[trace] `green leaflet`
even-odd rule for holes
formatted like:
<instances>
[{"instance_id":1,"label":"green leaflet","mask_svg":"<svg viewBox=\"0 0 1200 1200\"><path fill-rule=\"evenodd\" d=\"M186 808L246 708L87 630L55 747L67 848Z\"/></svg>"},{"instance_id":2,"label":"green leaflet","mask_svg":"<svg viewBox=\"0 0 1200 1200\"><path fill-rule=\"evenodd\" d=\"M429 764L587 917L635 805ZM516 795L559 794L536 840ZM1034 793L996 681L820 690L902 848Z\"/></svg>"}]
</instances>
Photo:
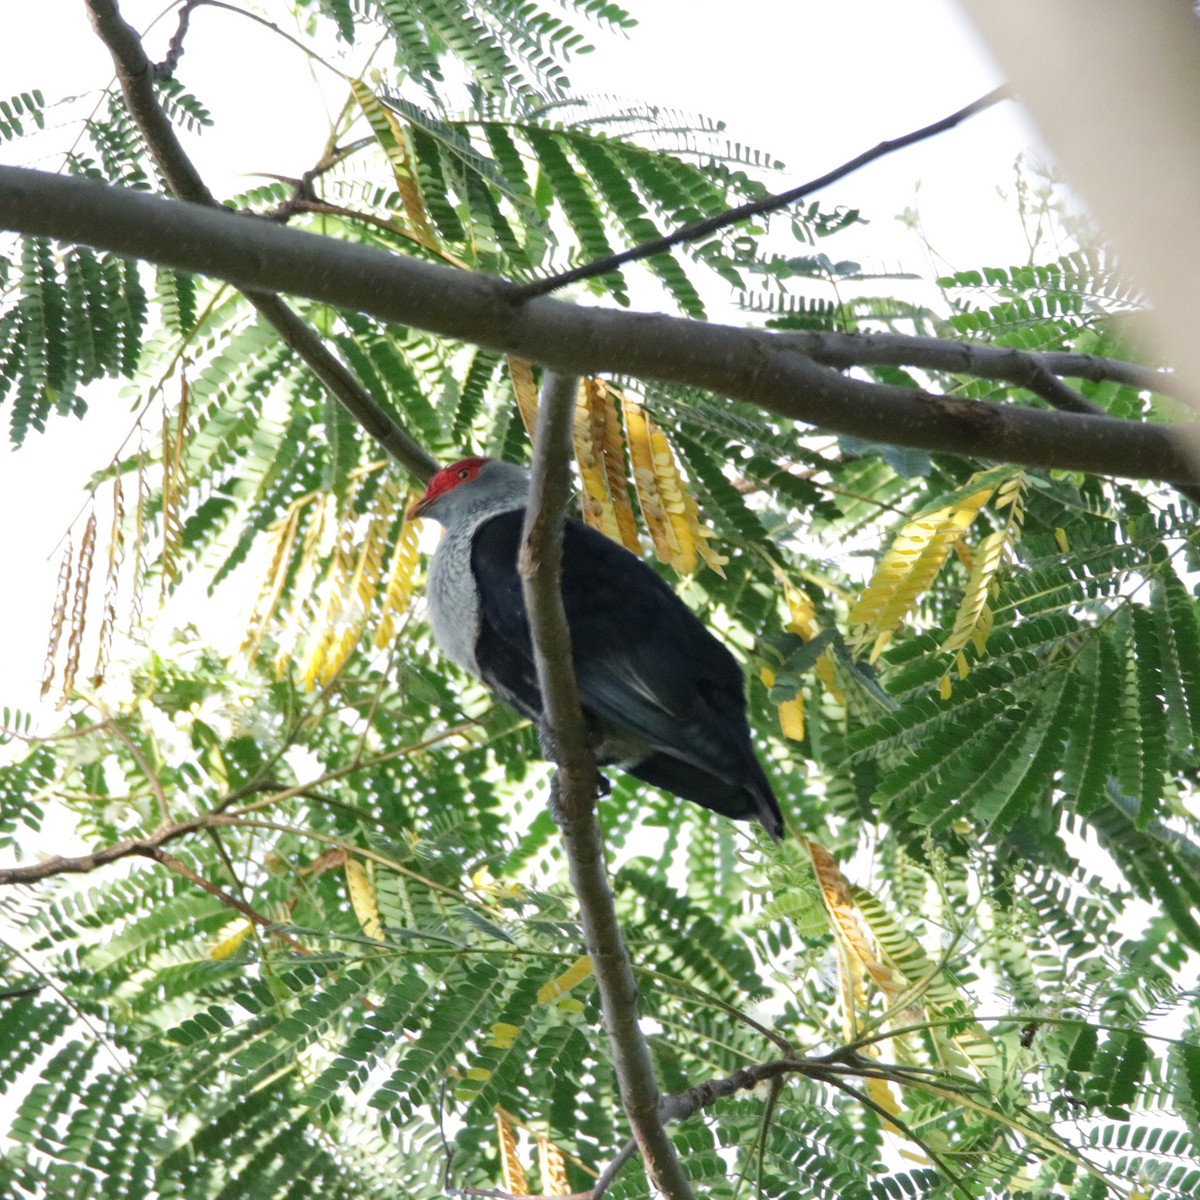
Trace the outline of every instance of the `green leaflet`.
<instances>
[{"instance_id":1,"label":"green leaflet","mask_svg":"<svg viewBox=\"0 0 1200 1200\"><path fill-rule=\"evenodd\" d=\"M1110 765L1115 757L1116 743L1122 685L1119 660L1113 643L1108 637L1092 638L1081 652L1077 677L1080 682L1080 696L1067 744L1063 767L1062 789L1071 805L1083 816L1088 816L1098 807L1104 794Z\"/></svg>"},{"instance_id":2,"label":"green leaflet","mask_svg":"<svg viewBox=\"0 0 1200 1200\"><path fill-rule=\"evenodd\" d=\"M901 972L906 984L901 994L903 1003L911 1003L925 1007L934 1021L928 1032L944 1064L960 1070L966 1064L996 1085L1003 1060L994 1041L984 1028L972 1021L965 994L952 980L946 964L934 962L916 939L911 936L879 900L863 889L851 887L855 904L876 940L887 962ZM910 1024L900 1015L899 1023Z\"/></svg>"}]
</instances>

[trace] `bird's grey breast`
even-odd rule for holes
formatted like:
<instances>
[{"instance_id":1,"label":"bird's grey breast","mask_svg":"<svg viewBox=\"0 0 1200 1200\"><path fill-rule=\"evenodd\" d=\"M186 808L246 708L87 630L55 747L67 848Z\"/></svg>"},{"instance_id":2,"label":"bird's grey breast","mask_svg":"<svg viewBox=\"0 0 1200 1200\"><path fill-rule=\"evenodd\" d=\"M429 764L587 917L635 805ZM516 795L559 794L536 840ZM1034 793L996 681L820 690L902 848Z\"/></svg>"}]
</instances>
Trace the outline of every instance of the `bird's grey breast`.
<instances>
[{"instance_id":1,"label":"bird's grey breast","mask_svg":"<svg viewBox=\"0 0 1200 1200\"><path fill-rule=\"evenodd\" d=\"M427 587L427 593L430 623L440 649L457 664L475 675L479 675L476 653L480 622L478 593L471 565L471 543L474 530L472 526L459 526L449 529L438 546L430 566Z\"/></svg>"}]
</instances>

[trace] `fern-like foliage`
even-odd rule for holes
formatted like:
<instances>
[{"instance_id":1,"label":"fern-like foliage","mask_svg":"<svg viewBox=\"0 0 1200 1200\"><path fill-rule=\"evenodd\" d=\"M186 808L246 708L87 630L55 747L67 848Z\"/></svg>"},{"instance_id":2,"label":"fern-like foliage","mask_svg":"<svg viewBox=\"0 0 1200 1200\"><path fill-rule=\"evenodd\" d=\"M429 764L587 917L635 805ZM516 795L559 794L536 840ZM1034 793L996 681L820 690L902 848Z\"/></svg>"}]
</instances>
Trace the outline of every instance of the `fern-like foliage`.
<instances>
[{"instance_id":1,"label":"fern-like foliage","mask_svg":"<svg viewBox=\"0 0 1200 1200\"><path fill-rule=\"evenodd\" d=\"M0 882L0 1189L5 1196L432 1197L463 1189L588 1191L629 1138L574 898L567 884L534 731L435 654L420 604L422 531L406 518L410 487L278 335L230 288L32 237L6 248L0 272L0 396L15 443L84 408L98 381L122 379L132 400L128 436L89 485L48 616L50 717L3 711L0 807ZM1200 856L1195 806L1200 730L1196 507L1167 489L1015 468L840 438L689 388L606 379L585 388L575 427L585 517L630 546L654 546L659 568L745 661L754 736L795 836L771 848L733 824L616 775L599 808L655 1070L663 1093L707 1101L670 1131L697 1194L716 1197L1071 1197L1196 1195L1200 1078L1194 962L1200 947ZM588 48L575 22L629 29L631 17L605 0L550 7L501 0L308 0L296 7L345 52L346 102L302 191L274 181L230 200L236 208L450 266L531 281L767 194L773 158L728 141L718 121L569 89L570 59ZM1139 302L1102 251L944 278L939 309L893 295L859 264L856 210L810 206L784 219L811 249L778 251L764 227L721 234L589 283L595 302L628 304L635 279L693 318L726 297L775 329L942 334L1008 347L1123 353L1111 316ZM297 300L296 310L388 415L441 459L479 452L525 460L536 379L529 363ZM142 191L162 186L136 122L116 92L103 94L60 147L64 169ZM994 381L871 366L877 380L1011 402ZM208 98L158 79L160 105L180 127L217 139ZM1114 417L1161 421L1167 404L1121 384L1081 389ZM0 103L0 139L41 135L48 105L36 91ZM607 1194L649 1196L645 1173L628 1166ZM372 72L354 55L380 41Z\"/></svg>"}]
</instances>

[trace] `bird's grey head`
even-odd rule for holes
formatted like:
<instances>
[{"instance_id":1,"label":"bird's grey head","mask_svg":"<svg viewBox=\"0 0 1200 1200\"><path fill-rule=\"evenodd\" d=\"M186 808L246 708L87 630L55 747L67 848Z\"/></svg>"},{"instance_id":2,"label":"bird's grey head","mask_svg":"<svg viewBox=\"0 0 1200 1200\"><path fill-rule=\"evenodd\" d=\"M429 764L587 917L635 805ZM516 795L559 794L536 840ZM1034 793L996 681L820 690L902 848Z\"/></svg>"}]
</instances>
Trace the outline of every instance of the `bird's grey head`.
<instances>
[{"instance_id":1,"label":"bird's grey head","mask_svg":"<svg viewBox=\"0 0 1200 1200\"><path fill-rule=\"evenodd\" d=\"M410 518L431 517L447 528L463 520L477 521L480 517L523 507L528 497L529 477L523 468L501 460L478 457L462 459L437 472L429 481L425 494L408 512Z\"/></svg>"}]
</instances>

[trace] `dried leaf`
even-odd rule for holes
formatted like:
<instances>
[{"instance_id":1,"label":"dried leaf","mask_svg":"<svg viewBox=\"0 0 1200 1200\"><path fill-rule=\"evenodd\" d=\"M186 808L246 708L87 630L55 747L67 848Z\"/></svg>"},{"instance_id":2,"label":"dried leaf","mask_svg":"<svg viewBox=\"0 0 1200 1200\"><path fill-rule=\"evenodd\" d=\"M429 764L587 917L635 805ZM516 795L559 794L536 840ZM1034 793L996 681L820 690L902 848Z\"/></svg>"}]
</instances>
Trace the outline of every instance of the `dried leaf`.
<instances>
[{"instance_id":1,"label":"dried leaf","mask_svg":"<svg viewBox=\"0 0 1200 1200\"><path fill-rule=\"evenodd\" d=\"M326 492L318 492L302 498L308 505L308 522L301 544L301 549L293 583L291 602L278 640L279 644L273 667L277 678L283 678L293 661L295 647L311 623L310 607L317 583L318 561L328 525L328 516L332 503L332 495Z\"/></svg>"},{"instance_id":2,"label":"dried leaf","mask_svg":"<svg viewBox=\"0 0 1200 1200\"><path fill-rule=\"evenodd\" d=\"M590 525L637 554L642 553L633 512L629 499L622 438L610 392L603 380L589 377L583 380L574 419L573 435L575 454L583 484L581 507L583 518Z\"/></svg>"},{"instance_id":3,"label":"dried leaf","mask_svg":"<svg viewBox=\"0 0 1200 1200\"><path fill-rule=\"evenodd\" d=\"M519 1157L516 1135L514 1128L502 1111L497 1108L496 1112L497 1134L497 1141L502 1170L502 1178L504 1190L513 1196L530 1196L527 1176Z\"/></svg>"},{"instance_id":4,"label":"dried leaf","mask_svg":"<svg viewBox=\"0 0 1200 1200\"><path fill-rule=\"evenodd\" d=\"M893 1116L899 1115L900 1107L888 1081L874 1076L868 1076L863 1082L866 1094L885 1112ZM891 1134L901 1135L901 1130L893 1123L884 1119L883 1128ZM871 1046L872 1057L878 1056L878 1046Z\"/></svg>"},{"instance_id":5,"label":"dried leaf","mask_svg":"<svg viewBox=\"0 0 1200 1200\"><path fill-rule=\"evenodd\" d=\"M209 958L216 961L223 961L233 956L241 945L253 930L253 923L244 917L226 927L225 936L211 946L209 950Z\"/></svg>"},{"instance_id":6,"label":"dried leaf","mask_svg":"<svg viewBox=\"0 0 1200 1200\"><path fill-rule=\"evenodd\" d=\"M792 740L802 741L804 737L804 724L803 701L801 693L798 691L792 698L781 703L778 707L781 729L784 736ZM764 666L760 671L760 679L769 690L774 686L776 677L774 671Z\"/></svg>"},{"instance_id":7,"label":"dried leaf","mask_svg":"<svg viewBox=\"0 0 1200 1200\"><path fill-rule=\"evenodd\" d=\"M572 1193L567 1174L565 1159L561 1150L543 1134L539 1133L537 1137L540 1179L544 1195L565 1196Z\"/></svg>"},{"instance_id":8,"label":"dried leaf","mask_svg":"<svg viewBox=\"0 0 1200 1200\"><path fill-rule=\"evenodd\" d=\"M385 941L381 924L375 888L370 873L357 858L347 857L344 863L344 868L351 904L364 934L369 938L378 941Z\"/></svg>"},{"instance_id":9,"label":"dried leaf","mask_svg":"<svg viewBox=\"0 0 1200 1200\"><path fill-rule=\"evenodd\" d=\"M132 571L130 629L143 628L144 622L142 606L142 597L145 584L147 565L145 549L148 543L148 532L145 519L150 495L150 487L147 469L148 456L143 439L144 431L139 421L139 448L137 460L137 498L134 527L134 559Z\"/></svg>"},{"instance_id":10,"label":"dried leaf","mask_svg":"<svg viewBox=\"0 0 1200 1200\"><path fill-rule=\"evenodd\" d=\"M297 868L297 874L315 877L331 869L344 865L350 856L345 849L339 847L323 852L308 865Z\"/></svg>"},{"instance_id":11,"label":"dried leaf","mask_svg":"<svg viewBox=\"0 0 1200 1200\"><path fill-rule=\"evenodd\" d=\"M309 691L319 683L323 686L333 679L348 653L345 636L349 631L352 641L357 629L356 615L360 621L365 614L357 614L351 599L349 585L353 570L355 530L352 494L347 498L346 511L337 531L325 578L318 593L325 597L320 614L315 617L309 641L309 648L302 676L302 686Z\"/></svg>"},{"instance_id":12,"label":"dried leaf","mask_svg":"<svg viewBox=\"0 0 1200 1200\"><path fill-rule=\"evenodd\" d=\"M508 356L507 362L519 413L527 434L531 440L534 436L538 406L538 395L531 364L524 360Z\"/></svg>"},{"instance_id":13,"label":"dried leaf","mask_svg":"<svg viewBox=\"0 0 1200 1200\"><path fill-rule=\"evenodd\" d=\"M818 636L822 631L813 602L803 589L784 577L783 581L785 598L790 617L784 629L799 636L807 642ZM832 650L826 650L816 662L814 669L827 693L840 704L845 704L845 695L837 684L835 663Z\"/></svg>"},{"instance_id":14,"label":"dried leaf","mask_svg":"<svg viewBox=\"0 0 1200 1200\"><path fill-rule=\"evenodd\" d=\"M848 615L852 643L859 647L873 641L869 660L874 661L886 646L895 631L933 581L949 554L994 491L989 487L962 497L957 502L929 512L908 522L881 559L868 585Z\"/></svg>"},{"instance_id":15,"label":"dried leaf","mask_svg":"<svg viewBox=\"0 0 1200 1200\"><path fill-rule=\"evenodd\" d=\"M249 620L241 648L252 661L256 655L266 630L275 612L284 588L299 526L301 507L310 499L311 495L292 502L281 516L270 524L266 532L269 558Z\"/></svg>"},{"instance_id":16,"label":"dried leaf","mask_svg":"<svg viewBox=\"0 0 1200 1200\"><path fill-rule=\"evenodd\" d=\"M622 394L613 391L603 380L592 377L585 381L594 442L602 451L608 490L614 505L622 544L633 553L641 555L642 549L632 506L629 499L629 480L626 468L625 445L618 416L617 404Z\"/></svg>"},{"instance_id":17,"label":"dried leaf","mask_svg":"<svg viewBox=\"0 0 1200 1200\"><path fill-rule=\"evenodd\" d=\"M711 532L700 522L698 507L688 491L678 469L674 454L665 436L642 407L623 397L623 408L636 494L658 558L683 575L694 571L700 559L721 575L724 559L706 545Z\"/></svg>"},{"instance_id":18,"label":"dried leaf","mask_svg":"<svg viewBox=\"0 0 1200 1200\"><path fill-rule=\"evenodd\" d=\"M1007 518L1004 528L986 535L974 552L967 581L952 632L942 645L944 651L958 653L959 676L966 676L968 663L960 651L971 641L979 654L983 653L995 618L987 600L998 592L998 577L1011 555L1024 521L1024 493L1026 478L1024 472L1018 472L997 489L993 507L998 511L1007 510Z\"/></svg>"},{"instance_id":19,"label":"dried leaf","mask_svg":"<svg viewBox=\"0 0 1200 1200\"><path fill-rule=\"evenodd\" d=\"M329 682L341 668L359 641L370 609L378 590L382 568L383 550L398 492L394 481L389 479L379 491L365 530L360 536L359 552L352 571L335 583L341 593L336 599L337 616L321 674L321 684ZM358 522L351 507L343 524L343 535L353 539Z\"/></svg>"},{"instance_id":20,"label":"dried leaf","mask_svg":"<svg viewBox=\"0 0 1200 1200\"><path fill-rule=\"evenodd\" d=\"M708 544L713 532L701 520L698 504L690 492L684 488L683 497L685 508L684 516L692 533L696 552L704 563L724 579L723 565L728 562L728 557L719 554Z\"/></svg>"},{"instance_id":21,"label":"dried leaf","mask_svg":"<svg viewBox=\"0 0 1200 1200\"><path fill-rule=\"evenodd\" d=\"M422 522L418 520L405 520L402 525L393 551L384 592L379 623L372 642L376 649L383 649L389 645L395 636L395 617L408 609L414 589L414 580L419 561L419 545Z\"/></svg>"},{"instance_id":22,"label":"dried leaf","mask_svg":"<svg viewBox=\"0 0 1200 1200\"><path fill-rule=\"evenodd\" d=\"M161 560L161 575L163 592L181 579L178 562L182 549L182 498L186 488L182 455L189 409L189 388L186 376L182 376L180 400L173 428L169 412L165 404L163 409L162 452L163 477L162 482L162 511L163 545Z\"/></svg>"},{"instance_id":23,"label":"dried leaf","mask_svg":"<svg viewBox=\"0 0 1200 1200\"><path fill-rule=\"evenodd\" d=\"M519 1027L510 1023L502 1022L495 1022L490 1027L490 1036L487 1045L502 1050L507 1050L512 1048L520 1031Z\"/></svg>"},{"instance_id":24,"label":"dried leaf","mask_svg":"<svg viewBox=\"0 0 1200 1200\"><path fill-rule=\"evenodd\" d=\"M828 851L813 841L805 839L805 846L809 854L829 917L831 926L848 963L850 975L857 978L866 973L890 1002L900 997L904 984L893 970L880 960L870 939L859 922L854 901L847 883L835 861ZM854 1012L847 1012L847 1029L852 1032L855 1026ZM855 987L855 1003L861 1003ZM845 995L852 989L846 988Z\"/></svg>"},{"instance_id":25,"label":"dried leaf","mask_svg":"<svg viewBox=\"0 0 1200 1200\"><path fill-rule=\"evenodd\" d=\"M427 248L441 253L442 246L428 214L417 174L413 167L414 158L406 130L392 110L360 79L352 78L349 82L351 90L391 167L409 227L416 241Z\"/></svg>"}]
</instances>

